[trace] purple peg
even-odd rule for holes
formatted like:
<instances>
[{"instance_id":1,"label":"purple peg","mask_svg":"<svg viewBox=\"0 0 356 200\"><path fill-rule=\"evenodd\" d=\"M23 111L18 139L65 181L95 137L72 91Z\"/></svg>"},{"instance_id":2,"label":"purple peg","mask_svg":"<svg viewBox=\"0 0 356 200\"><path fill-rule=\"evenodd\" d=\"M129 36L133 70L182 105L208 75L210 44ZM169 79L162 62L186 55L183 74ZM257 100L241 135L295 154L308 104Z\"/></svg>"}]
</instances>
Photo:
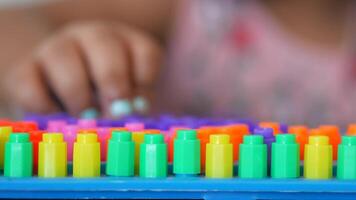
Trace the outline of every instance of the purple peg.
<instances>
[{"instance_id":1,"label":"purple peg","mask_svg":"<svg viewBox=\"0 0 356 200\"><path fill-rule=\"evenodd\" d=\"M264 137L264 142L267 146L267 160L269 164L271 160L271 147L273 142L275 142L275 138L273 134L273 129L271 128L265 128L257 127L259 128L255 128L253 134L258 135L260 135Z\"/></svg>"},{"instance_id":2,"label":"purple peg","mask_svg":"<svg viewBox=\"0 0 356 200\"><path fill-rule=\"evenodd\" d=\"M98 119L97 122L97 126L102 127L111 127L112 125L112 120L108 119Z\"/></svg>"},{"instance_id":3,"label":"purple peg","mask_svg":"<svg viewBox=\"0 0 356 200\"><path fill-rule=\"evenodd\" d=\"M288 125L284 123L280 123L280 129L281 133L288 133Z\"/></svg>"},{"instance_id":4,"label":"purple peg","mask_svg":"<svg viewBox=\"0 0 356 200\"><path fill-rule=\"evenodd\" d=\"M258 127L254 129L253 134L255 135L259 135L263 136L265 140L270 138L274 138L273 131L273 129L271 128L266 128Z\"/></svg>"},{"instance_id":5,"label":"purple peg","mask_svg":"<svg viewBox=\"0 0 356 200\"><path fill-rule=\"evenodd\" d=\"M111 126L114 127L123 127L125 123L123 120L115 120L111 122Z\"/></svg>"}]
</instances>

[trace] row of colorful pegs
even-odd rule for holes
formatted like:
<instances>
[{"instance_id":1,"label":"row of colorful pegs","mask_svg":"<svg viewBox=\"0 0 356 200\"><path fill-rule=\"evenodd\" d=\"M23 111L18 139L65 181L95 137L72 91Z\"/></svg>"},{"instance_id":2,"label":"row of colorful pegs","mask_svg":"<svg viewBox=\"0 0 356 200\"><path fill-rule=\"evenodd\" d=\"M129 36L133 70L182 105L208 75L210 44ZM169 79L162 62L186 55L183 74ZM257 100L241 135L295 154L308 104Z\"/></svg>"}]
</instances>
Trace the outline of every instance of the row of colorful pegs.
<instances>
[{"instance_id":1,"label":"row of colorful pegs","mask_svg":"<svg viewBox=\"0 0 356 200\"><path fill-rule=\"evenodd\" d=\"M309 129L304 126L289 126L274 122L262 122L257 125L248 121L234 120L228 120L218 121L195 118L182 118L162 117L158 120L149 118L148 119L136 118L119 121L114 121L106 120L104 124L100 119L96 120L92 119L75 119L67 117L59 119L47 120L47 124L44 131L37 131L41 121L48 118L45 116L41 116L41 120L34 122L28 121L20 122L0 121L0 126L9 125L13 128L13 132L26 132L30 133L30 138L34 145L34 151L37 151L38 142L41 140L41 134L44 132L60 132L64 133L64 138L68 145L68 159L72 161L72 154L73 144L77 133L83 133L88 132L97 133L101 146L101 157L102 161L106 160L107 141L110 137L112 130L128 130L133 132L134 136L134 140L136 140L136 134L147 133L163 133L168 144L168 161L172 163L173 153L173 142L176 130L197 127L198 137L202 143L202 166L205 162L205 145L208 141L211 134L221 133L230 135L234 150L234 161L238 161L238 147L242 140L243 135L252 133L262 135L269 150L272 144L275 140L275 135L287 132L292 133L296 135L297 141L300 145L300 152L301 160L304 160L304 146L309 135L323 135L328 136L333 148L333 159L337 160L337 147L341 140L341 136L338 126L324 125L313 129ZM356 133L356 126L351 124L348 129L347 134L352 135ZM114 124L125 126L118 128L105 127ZM1 152L1 141L2 135L0 131L0 154ZM145 128L152 128L156 128L160 127L160 129L153 129L145 130ZM159 127L163 124L168 126ZM266 127L263 129L258 127Z\"/></svg>"},{"instance_id":2,"label":"row of colorful pegs","mask_svg":"<svg viewBox=\"0 0 356 200\"><path fill-rule=\"evenodd\" d=\"M135 176L135 171L140 177L151 178L161 178L167 176L167 145L162 134L144 134L144 142L140 144L139 150L135 148L135 143L132 139L132 133L127 131L114 131L108 145L108 158L106 164L106 175L124 177ZM201 143L195 130L178 130L174 143L173 174L181 176L197 176L204 173L207 178L230 178L234 176L233 147L230 141L230 136L225 134L213 134L209 136L209 141L206 145L205 171L201 165L200 158ZM67 145L61 133L45 133L39 145L38 176L47 178L62 177L67 176ZM299 145L296 141L296 136L292 134L280 134L276 136L276 141L272 143L272 150L270 166L270 174L272 178L300 178L300 166ZM267 148L262 135L244 135L243 142L239 146L238 178L266 178L268 169ZM32 144L27 133L13 133L5 146L4 175L8 177L27 177L32 176L33 159ZM332 178L332 147L329 143L329 138L325 136L309 136L308 142L305 146L304 177L308 179L327 179ZM100 145L96 134L90 133L78 134L74 145L73 162L73 177L100 177ZM338 147L337 174L337 179L356 179L356 136L344 136L341 143ZM139 162L135 162L135 151L139 152Z\"/></svg>"},{"instance_id":3,"label":"row of colorful pegs","mask_svg":"<svg viewBox=\"0 0 356 200\"><path fill-rule=\"evenodd\" d=\"M172 125L169 130L149 129L147 130L144 123L138 122L125 122L123 127L114 128L110 127L98 127L98 120L78 119L75 124L69 124L64 120L51 120L47 122L46 130L38 130L38 126L36 122L18 122L0 121L0 126L11 126L14 132L26 132L30 133L30 139L34 145L34 160L37 161L38 142L42 139L43 132L60 132L64 133L64 139L68 145L68 160L71 161L72 157L73 146L77 133L97 133L101 146L101 160L106 162L107 142L110 137L113 130L127 130L133 132L133 137L134 141L139 142L143 140L143 134L148 133L164 133L165 140L168 144L168 161L171 163L173 159L173 142L176 134L176 130L191 128L189 127ZM304 147L307 141L308 135L321 135L328 136L330 143L333 147L333 159L337 160L337 147L341 141L341 136L338 126L326 125L321 126L316 129L309 129L304 126L291 126L287 127L275 122L261 122L257 128L255 128L252 134L262 135L269 151L272 143L275 141L275 135L287 132L295 134L297 142L300 144L300 156L302 161L304 158ZM198 137L202 143L201 156L201 162L204 167L205 161L205 146L209 139L209 135L218 133L230 135L230 139L234 149L233 157L234 161L238 161L238 148L242 141L244 135L250 134L251 126L246 124L230 124L228 125L202 126L197 129ZM0 159L3 151L1 147L6 139L6 130L4 134L0 129ZM352 135L356 133L355 125L349 125L348 134ZM1 169L1 160L0 167Z\"/></svg>"}]
</instances>

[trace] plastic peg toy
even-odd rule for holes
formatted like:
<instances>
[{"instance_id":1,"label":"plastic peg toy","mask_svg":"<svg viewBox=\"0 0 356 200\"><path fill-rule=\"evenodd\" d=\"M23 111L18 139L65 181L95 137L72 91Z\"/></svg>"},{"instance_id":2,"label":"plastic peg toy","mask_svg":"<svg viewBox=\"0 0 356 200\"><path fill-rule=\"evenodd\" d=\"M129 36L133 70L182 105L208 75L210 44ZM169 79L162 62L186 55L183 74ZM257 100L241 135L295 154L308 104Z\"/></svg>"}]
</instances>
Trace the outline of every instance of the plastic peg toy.
<instances>
[{"instance_id":1,"label":"plastic peg toy","mask_svg":"<svg viewBox=\"0 0 356 200\"><path fill-rule=\"evenodd\" d=\"M253 179L261 178L265 178L267 175L267 146L263 142L263 137L260 135L249 135L245 136L243 142L240 146L240 153L238 171L238 176L241 178L255 178Z\"/></svg>"},{"instance_id":2,"label":"plastic peg toy","mask_svg":"<svg viewBox=\"0 0 356 200\"><path fill-rule=\"evenodd\" d=\"M296 136L292 134L280 134L276 136L276 142L272 144L272 149L271 172L271 178L296 178L300 176L300 167L299 144L296 143Z\"/></svg>"},{"instance_id":3,"label":"plastic peg toy","mask_svg":"<svg viewBox=\"0 0 356 200\"><path fill-rule=\"evenodd\" d=\"M337 173L337 178L340 179L356 180L356 136L343 136L342 139L342 143L339 145L338 150Z\"/></svg>"},{"instance_id":4,"label":"plastic peg toy","mask_svg":"<svg viewBox=\"0 0 356 200\"><path fill-rule=\"evenodd\" d=\"M72 161L73 155L73 149L74 143L76 139L77 133L79 129L79 127L75 125L68 125L63 128L64 138L65 142L66 140L67 146L67 157L68 161Z\"/></svg>"},{"instance_id":5,"label":"plastic peg toy","mask_svg":"<svg viewBox=\"0 0 356 200\"><path fill-rule=\"evenodd\" d=\"M265 128L272 128L273 130L273 135L277 135L277 134L281 133L280 126L280 124L276 122L260 122L259 125L260 127Z\"/></svg>"},{"instance_id":6,"label":"plastic peg toy","mask_svg":"<svg viewBox=\"0 0 356 200\"><path fill-rule=\"evenodd\" d=\"M134 176L134 156L135 146L130 132L126 131L114 131L110 140L108 144L108 153L106 165L106 174L112 176Z\"/></svg>"},{"instance_id":7,"label":"plastic peg toy","mask_svg":"<svg viewBox=\"0 0 356 200\"><path fill-rule=\"evenodd\" d=\"M97 127L97 124L95 119L82 119L78 120L78 123L77 123L80 128L83 129L92 129Z\"/></svg>"},{"instance_id":8,"label":"plastic peg toy","mask_svg":"<svg viewBox=\"0 0 356 200\"><path fill-rule=\"evenodd\" d=\"M111 138L111 136L112 132L117 131L128 131L127 128L121 127L108 127L109 133L105 133L104 140L105 140L104 143L105 150L104 150L106 153L107 155L108 143ZM98 134L100 134L100 129L98 129Z\"/></svg>"},{"instance_id":9,"label":"plastic peg toy","mask_svg":"<svg viewBox=\"0 0 356 200\"><path fill-rule=\"evenodd\" d=\"M280 134L281 133L288 133L289 126L287 124L283 123L279 123Z\"/></svg>"},{"instance_id":10,"label":"plastic peg toy","mask_svg":"<svg viewBox=\"0 0 356 200\"><path fill-rule=\"evenodd\" d=\"M107 153L108 139L108 135L111 136L110 129L106 127L98 127L97 130L98 139L100 144L101 150L100 149L101 155L101 161L106 161L107 157Z\"/></svg>"},{"instance_id":11,"label":"plastic peg toy","mask_svg":"<svg viewBox=\"0 0 356 200\"><path fill-rule=\"evenodd\" d=\"M109 127L110 135L111 137L111 133L114 131L128 131L128 129L124 127L111 127L110 129Z\"/></svg>"},{"instance_id":12,"label":"plastic peg toy","mask_svg":"<svg viewBox=\"0 0 356 200\"><path fill-rule=\"evenodd\" d=\"M22 123L20 122L13 122L11 125L14 132L25 132L25 130Z\"/></svg>"},{"instance_id":13,"label":"plastic peg toy","mask_svg":"<svg viewBox=\"0 0 356 200\"><path fill-rule=\"evenodd\" d=\"M317 128L312 128L314 129L310 129L308 133L309 133L309 136L322 136L322 134L321 130Z\"/></svg>"},{"instance_id":14,"label":"plastic peg toy","mask_svg":"<svg viewBox=\"0 0 356 200\"><path fill-rule=\"evenodd\" d=\"M48 134L43 134L43 141L39 143L38 169L38 176L41 177L47 178L66 177L67 173L67 146L63 139L63 134L59 133L50 133L52 134L46 133Z\"/></svg>"},{"instance_id":15,"label":"plastic peg toy","mask_svg":"<svg viewBox=\"0 0 356 200\"><path fill-rule=\"evenodd\" d=\"M135 145L135 174L137 174L139 173L140 157L140 149L141 145L144 141L145 132L132 132L132 140L134 141Z\"/></svg>"},{"instance_id":16,"label":"plastic peg toy","mask_svg":"<svg viewBox=\"0 0 356 200\"><path fill-rule=\"evenodd\" d=\"M308 144L305 145L304 168L304 177L307 179L328 179L332 177L332 151L333 151L332 147L329 143L329 138L326 136L309 136Z\"/></svg>"},{"instance_id":17,"label":"plastic peg toy","mask_svg":"<svg viewBox=\"0 0 356 200\"><path fill-rule=\"evenodd\" d=\"M12 131L12 127L10 126L1 126L0 129L0 170L3 169L4 165L4 159L5 145L6 143L9 139L10 134Z\"/></svg>"},{"instance_id":18,"label":"plastic peg toy","mask_svg":"<svg viewBox=\"0 0 356 200\"><path fill-rule=\"evenodd\" d=\"M144 143L141 144L140 151L140 158L139 173L140 177L149 178L161 178L167 176L167 146L164 142L164 138L162 134L144 134Z\"/></svg>"},{"instance_id":19,"label":"plastic peg toy","mask_svg":"<svg viewBox=\"0 0 356 200\"><path fill-rule=\"evenodd\" d=\"M140 155L140 147L141 145L144 141L144 135L147 134L160 134L160 131L155 129L148 129L150 130L145 130L137 132L132 132L132 139L135 144L135 174L137 174L139 173ZM127 130L126 127L125 129Z\"/></svg>"},{"instance_id":20,"label":"plastic peg toy","mask_svg":"<svg viewBox=\"0 0 356 200\"><path fill-rule=\"evenodd\" d=\"M36 122L32 121L19 121L21 122L17 122L13 123L13 131L16 132L28 132L38 130L38 124Z\"/></svg>"},{"instance_id":21,"label":"plastic peg toy","mask_svg":"<svg viewBox=\"0 0 356 200\"><path fill-rule=\"evenodd\" d=\"M206 146L209 142L210 138L210 135L219 133L218 132L218 128L213 126L204 126L197 129L198 137L199 141L200 139L201 149L201 170L203 171L205 170L206 156Z\"/></svg>"},{"instance_id":22,"label":"plastic peg toy","mask_svg":"<svg viewBox=\"0 0 356 200\"><path fill-rule=\"evenodd\" d=\"M6 119L0 119L0 127L10 127L8 126L12 127L13 123L13 122Z\"/></svg>"},{"instance_id":23,"label":"plastic peg toy","mask_svg":"<svg viewBox=\"0 0 356 200\"><path fill-rule=\"evenodd\" d=\"M125 129L126 127L129 131L134 132L143 131L144 129L145 128L143 123L137 122L131 122L129 123L125 123Z\"/></svg>"},{"instance_id":24,"label":"plastic peg toy","mask_svg":"<svg viewBox=\"0 0 356 200\"><path fill-rule=\"evenodd\" d=\"M197 138L197 134L195 130L178 130L176 139L174 140L174 144L173 173L177 175L192 176L198 175L200 172L200 142Z\"/></svg>"},{"instance_id":25,"label":"plastic peg toy","mask_svg":"<svg viewBox=\"0 0 356 200\"><path fill-rule=\"evenodd\" d=\"M300 151L300 160L304 160L304 147L306 143L307 145L308 137L308 128L305 126L300 125L296 125L294 126L290 126L288 130L288 132L295 135L296 137L296 141L299 145Z\"/></svg>"},{"instance_id":26,"label":"plastic peg toy","mask_svg":"<svg viewBox=\"0 0 356 200\"><path fill-rule=\"evenodd\" d=\"M261 127L257 127L259 128L255 128L253 132L254 135L259 135L263 137L263 139L275 138L275 137L273 133L273 129L268 127L267 128Z\"/></svg>"},{"instance_id":27,"label":"plastic peg toy","mask_svg":"<svg viewBox=\"0 0 356 200\"><path fill-rule=\"evenodd\" d=\"M5 148L4 172L4 176L9 177L31 177L33 169L32 148L32 144L29 139L29 135L26 133L11 133L10 136L9 141L6 143Z\"/></svg>"},{"instance_id":28,"label":"plastic peg toy","mask_svg":"<svg viewBox=\"0 0 356 200\"><path fill-rule=\"evenodd\" d=\"M25 132L23 126L22 128L22 124L19 122L13 122L11 123L12 131L15 132Z\"/></svg>"},{"instance_id":29,"label":"plastic peg toy","mask_svg":"<svg viewBox=\"0 0 356 200\"><path fill-rule=\"evenodd\" d=\"M347 130L346 134L349 135L356 135L356 123L351 123L353 124L349 124Z\"/></svg>"},{"instance_id":30,"label":"plastic peg toy","mask_svg":"<svg viewBox=\"0 0 356 200\"><path fill-rule=\"evenodd\" d=\"M228 124L230 125L225 125L220 127L219 130L224 130L224 129L229 131L231 133L244 135L248 135L250 133L248 125L244 124Z\"/></svg>"},{"instance_id":31,"label":"plastic peg toy","mask_svg":"<svg viewBox=\"0 0 356 200\"><path fill-rule=\"evenodd\" d=\"M272 143L275 142L275 137L273 133L273 129L268 127L267 128L259 127L257 128L255 128L253 134L256 135L261 135L263 138L263 140L267 147L267 160L268 164L270 164L271 158L271 151Z\"/></svg>"},{"instance_id":32,"label":"plastic peg toy","mask_svg":"<svg viewBox=\"0 0 356 200\"><path fill-rule=\"evenodd\" d=\"M229 135L221 134L218 135L212 135L211 134L209 143L206 146L206 165L205 176L208 178L231 178L233 175L233 147L231 143L230 144L230 139Z\"/></svg>"},{"instance_id":33,"label":"plastic peg toy","mask_svg":"<svg viewBox=\"0 0 356 200\"><path fill-rule=\"evenodd\" d=\"M228 125L220 127L218 132L222 134L226 134L230 136L230 140L233 146L233 158L234 162L238 160L239 150L239 146L242 142L243 140L243 136L249 134L249 130L247 125L243 124L235 124L233 125Z\"/></svg>"},{"instance_id":34,"label":"plastic peg toy","mask_svg":"<svg viewBox=\"0 0 356 200\"><path fill-rule=\"evenodd\" d=\"M33 152L33 170L34 174L37 174L38 168L38 162L39 148L39 144L42 140L42 138L44 131L38 130L34 131L29 132L30 141L32 142Z\"/></svg>"},{"instance_id":35,"label":"plastic peg toy","mask_svg":"<svg viewBox=\"0 0 356 200\"><path fill-rule=\"evenodd\" d=\"M143 132L141 133L148 134L159 134L162 132L160 130L156 129L146 129L140 132Z\"/></svg>"},{"instance_id":36,"label":"plastic peg toy","mask_svg":"<svg viewBox=\"0 0 356 200\"><path fill-rule=\"evenodd\" d=\"M97 128L81 128L78 126L79 127L78 132L79 134L83 134L84 132L84 134L87 133L93 133L97 134Z\"/></svg>"},{"instance_id":37,"label":"plastic peg toy","mask_svg":"<svg viewBox=\"0 0 356 200\"><path fill-rule=\"evenodd\" d=\"M38 123L34 121L22 121L22 124L25 129L27 132L32 131L38 130L39 128Z\"/></svg>"},{"instance_id":38,"label":"plastic peg toy","mask_svg":"<svg viewBox=\"0 0 356 200\"><path fill-rule=\"evenodd\" d=\"M346 134L352 136L352 135L356 135L356 123L353 123L348 125Z\"/></svg>"},{"instance_id":39,"label":"plastic peg toy","mask_svg":"<svg viewBox=\"0 0 356 200\"><path fill-rule=\"evenodd\" d=\"M73 177L96 177L100 176L100 143L98 142L97 135L95 134L78 134L77 136L77 140L74 144L73 167Z\"/></svg>"},{"instance_id":40,"label":"plastic peg toy","mask_svg":"<svg viewBox=\"0 0 356 200\"><path fill-rule=\"evenodd\" d=\"M64 127L68 124L67 123L65 120L51 120L47 122L47 131L50 132L62 132Z\"/></svg>"},{"instance_id":41,"label":"plastic peg toy","mask_svg":"<svg viewBox=\"0 0 356 200\"><path fill-rule=\"evenodd\" d=\"M175 127L171 127L166 135L168 138L168 162L171 163L173 162L174 143L175 140L177 135L177 131L180 130L184 130L189 128L184 127L174 126Z\"/></svg>"},{"instance_id":42,"label":"plastic peg toy","mask_svg":"<svg viewBox=\"0 0 356 200\"><path fill-rule=\"evenodd\" d=\"M329 144L331 144L333 148L333 160L337 160L337 152L338 146L341 142L341 137L339 129L339 127L332 125L323 125L319 127L319 129L321 132L321 134L329 137Z\"/></svg>"}]
</instances>

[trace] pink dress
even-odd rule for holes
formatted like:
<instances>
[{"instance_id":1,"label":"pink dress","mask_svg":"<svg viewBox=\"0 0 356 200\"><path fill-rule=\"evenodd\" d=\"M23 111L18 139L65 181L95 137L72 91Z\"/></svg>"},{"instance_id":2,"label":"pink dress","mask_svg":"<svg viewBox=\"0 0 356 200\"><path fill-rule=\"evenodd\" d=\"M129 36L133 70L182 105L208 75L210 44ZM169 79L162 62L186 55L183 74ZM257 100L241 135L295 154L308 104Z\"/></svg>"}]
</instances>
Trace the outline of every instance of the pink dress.
<instances>
[{"instance_id":1,"label":"pink dress","mask_svg":"<svg viewBox=\"0 0 356 200\"><path fill-rule=\"evenodd\" d=\"M158 90L157 103L160 112L173 112L179 114L188 114L208 116L235 117L269 121L273 120L291 123L302 123L314 125L324 123L344 124L356 121L356 53L355 35L351 34L343 48L337 50L323 49L308 45L288 34L258 1L227 1L206 0L204 1L191 1L185 6L178 21L171 47L168 62L163 71Z\"/></svg>"}]
</instances>

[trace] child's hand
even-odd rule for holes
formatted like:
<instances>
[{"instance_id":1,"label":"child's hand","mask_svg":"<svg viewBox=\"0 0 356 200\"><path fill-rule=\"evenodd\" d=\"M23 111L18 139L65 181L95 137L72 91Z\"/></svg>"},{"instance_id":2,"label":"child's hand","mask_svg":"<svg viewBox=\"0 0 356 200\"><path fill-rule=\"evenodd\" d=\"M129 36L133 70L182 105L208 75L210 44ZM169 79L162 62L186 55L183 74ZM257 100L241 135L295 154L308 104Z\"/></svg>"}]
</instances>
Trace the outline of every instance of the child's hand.
<instances>
[{"instance_id":1,"label":"child's hand","mask_svg":"<svg viewBox=\"0 0 356 200\"><path fill-rule=\"evenodd\" d=\"M102 111L107 114L113 101L121 98L130 99L138 95L144 96L149 93L160 66L162 52L158 42L147 34L128 26L117 23L110 23L93 22L89 23L79 23L71 25L44 41L34 53L17 65L10 67L7 75L5 86L9 93L9 98L14 105L30 112L47 112L58 111L60 107L56 97L68 112L76 115L87 108L99 105Z\"/></svg>"}]
</instances>

